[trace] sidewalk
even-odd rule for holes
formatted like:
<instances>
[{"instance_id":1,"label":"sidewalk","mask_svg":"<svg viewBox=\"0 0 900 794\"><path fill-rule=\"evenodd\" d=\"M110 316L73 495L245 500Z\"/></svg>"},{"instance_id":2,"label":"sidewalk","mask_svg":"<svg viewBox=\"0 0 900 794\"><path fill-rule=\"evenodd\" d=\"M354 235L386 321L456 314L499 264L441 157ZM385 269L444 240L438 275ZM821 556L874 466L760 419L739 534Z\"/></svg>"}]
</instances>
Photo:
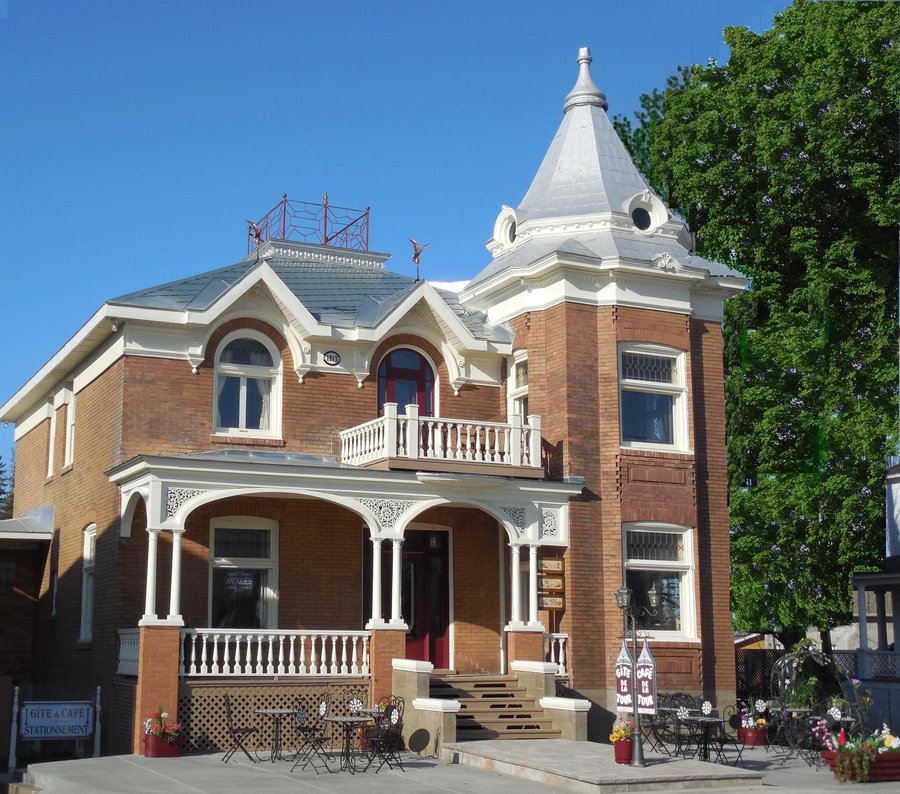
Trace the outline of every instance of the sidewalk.
<instances>
[{"instance_id":1,"label":"sidewalk","mask_svg":"<svg viewBox=\"0 0 900 794\"><path fill-rule=\"evenodd\" d=\"M290 772L289 762L251 764L245 760L221 763L221 754L188 756L176 759L151 759L131 755L36 764L29 767L28 779L48 794L86 794L91 793L138 794L294 794L305 792L412 794L431 791L458 794L548 794L553 791L604 794L631 791L757 792L763 794L847 791L826 768L810 768L802 759L788 759L783 752L754 748L744 752L744 769L648 754L646 767L640 770L614 764L611 745L556 740L461 742L447 750L458 758L469 756L477 766L406 755L406 772L385 770L351 775L346 772L316 775L312 770ZM900 785L893 783L866 784L866 794L896 794Z\"/></svg>"}]
</instances>

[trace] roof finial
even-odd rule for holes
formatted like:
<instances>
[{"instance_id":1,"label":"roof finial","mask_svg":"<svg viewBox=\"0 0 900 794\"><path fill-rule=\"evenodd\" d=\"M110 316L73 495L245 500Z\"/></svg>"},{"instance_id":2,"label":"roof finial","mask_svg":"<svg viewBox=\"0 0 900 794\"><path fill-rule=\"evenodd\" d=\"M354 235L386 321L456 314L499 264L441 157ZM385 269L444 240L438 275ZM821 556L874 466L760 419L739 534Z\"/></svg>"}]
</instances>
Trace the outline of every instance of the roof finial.
<instances>
[{"instance_id":1,"label":"roof finial","mask_svg":"<svg viewBox=\"0 0 900 794\"><path fill-rule=\"evenodd\" d=\"M578 61L579 65L579 74L575 85L566 98L564 104L564 113L568 112L571 108L580 105L595 105L600 107L605 111L609 109L605 94L597 87L592 78L590 70L592 59L589 48L583 46L579 51Z\"/></svg>"}]
</instances>

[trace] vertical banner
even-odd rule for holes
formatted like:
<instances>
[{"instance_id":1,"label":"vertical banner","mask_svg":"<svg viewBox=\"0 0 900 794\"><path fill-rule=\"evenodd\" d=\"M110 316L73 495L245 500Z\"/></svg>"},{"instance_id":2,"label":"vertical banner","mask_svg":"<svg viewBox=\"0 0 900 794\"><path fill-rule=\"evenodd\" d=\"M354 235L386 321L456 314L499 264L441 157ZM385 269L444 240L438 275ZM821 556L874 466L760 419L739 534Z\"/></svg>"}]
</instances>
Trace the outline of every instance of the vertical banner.
<instances>
[{"instance_id":1,"label":"vertical banner","mask_svg":"<svg viewBox=\"0 0 900 794\"><path fill-rule=\"evenodd\" d=\"M615 671L616 677L616 711L632 713L633 709L631 686L632 658L628 651L624 640L622 646L616 661Z\"/></svg>"},{"instance_id":2,"label":"vertical banner","mask_svg":"<svg viewBox=\"0 0 900 794\"><path fill-rule=\"evenodd\" d=\"M638 709L641 714L657 714L656 668L655 662L649 649L646 638L644 639L642 649L637 662L636 673L637 699Z\"/></svg>"}]
</instances>

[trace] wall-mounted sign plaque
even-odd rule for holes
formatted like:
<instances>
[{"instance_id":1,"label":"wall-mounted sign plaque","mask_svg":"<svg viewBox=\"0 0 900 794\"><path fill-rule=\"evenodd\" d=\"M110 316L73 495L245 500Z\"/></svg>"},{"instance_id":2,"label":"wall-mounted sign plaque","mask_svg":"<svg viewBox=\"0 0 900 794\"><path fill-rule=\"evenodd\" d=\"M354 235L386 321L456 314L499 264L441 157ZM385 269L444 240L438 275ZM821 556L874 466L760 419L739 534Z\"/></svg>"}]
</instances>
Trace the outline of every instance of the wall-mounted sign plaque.
<instances>
[{"instance_id":1,"label":"wall-mounted sign plaque","mask_svg":"<svg viewBox=\"0 0 900 794\"><path fill-rule=\"evenodd\" d=\"M328 351L324 354L323 359L326 364L330 366L336 366L340 364L341 360L340 354L335 351Z\"/></svg>"},{"instance_id":2,"label":"wall-mounted sign plaque","mask_svg":"<svg viewBox=\"0 0 900 794\"><path fill-rule=\"evenodd\" d=\"M561 573L563 572L563 559L559 558L546 558L540 560L540 569L542 572Z\"/></svg>"},{"instance_id":3,"label":"wall-mounted sign plaque","mask_svg":"<svg viewBox=\"0 0 900 794\"><path fill-rule=\"evenodd\" d=\"M551 591L559 591L564 590L564 581L562 577L550 577L545 574L542 578L540 584L542 590Z\"/></svg>"},{"instance_id":4,"label":"wall-mounted sign plaque","mask_svg":"<svg viewBox=\"0 0 900 794\"><path fill-rule=\"evenodd\" d=\"M564 596L549 596L539 595L538 600L539 608L550 610L560 610L564 609Z\"/></svg>"}]
</instances>

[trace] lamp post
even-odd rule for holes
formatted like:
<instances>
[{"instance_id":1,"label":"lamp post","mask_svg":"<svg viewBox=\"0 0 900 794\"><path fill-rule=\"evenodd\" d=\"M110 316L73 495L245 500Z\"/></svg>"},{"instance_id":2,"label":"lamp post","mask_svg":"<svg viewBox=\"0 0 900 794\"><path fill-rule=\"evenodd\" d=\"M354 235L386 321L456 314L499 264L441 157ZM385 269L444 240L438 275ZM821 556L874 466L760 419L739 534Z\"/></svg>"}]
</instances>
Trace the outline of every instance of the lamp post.
<instances>
[{"instance_id":1,"label":"lamp post","mask_svg":"<svg viewBox=\"0 0 900 794\"><path fill-rule=\"evenodd\" d=\"M648 592L651 609L641 606L635 606L632 600L632 590L625 584L615 592L617 605L622 611L626 621L626 634L628 630L628 621L630 617L632 646L631 688L634 729L634 749L631 766L636 767L645 767L641 735L640 714L638 709L636 671L638 657L637 644L637 632L636 619L639 612L645 615L654 615L658 597L654 584Z\"/></svg>"}]
</instances>

